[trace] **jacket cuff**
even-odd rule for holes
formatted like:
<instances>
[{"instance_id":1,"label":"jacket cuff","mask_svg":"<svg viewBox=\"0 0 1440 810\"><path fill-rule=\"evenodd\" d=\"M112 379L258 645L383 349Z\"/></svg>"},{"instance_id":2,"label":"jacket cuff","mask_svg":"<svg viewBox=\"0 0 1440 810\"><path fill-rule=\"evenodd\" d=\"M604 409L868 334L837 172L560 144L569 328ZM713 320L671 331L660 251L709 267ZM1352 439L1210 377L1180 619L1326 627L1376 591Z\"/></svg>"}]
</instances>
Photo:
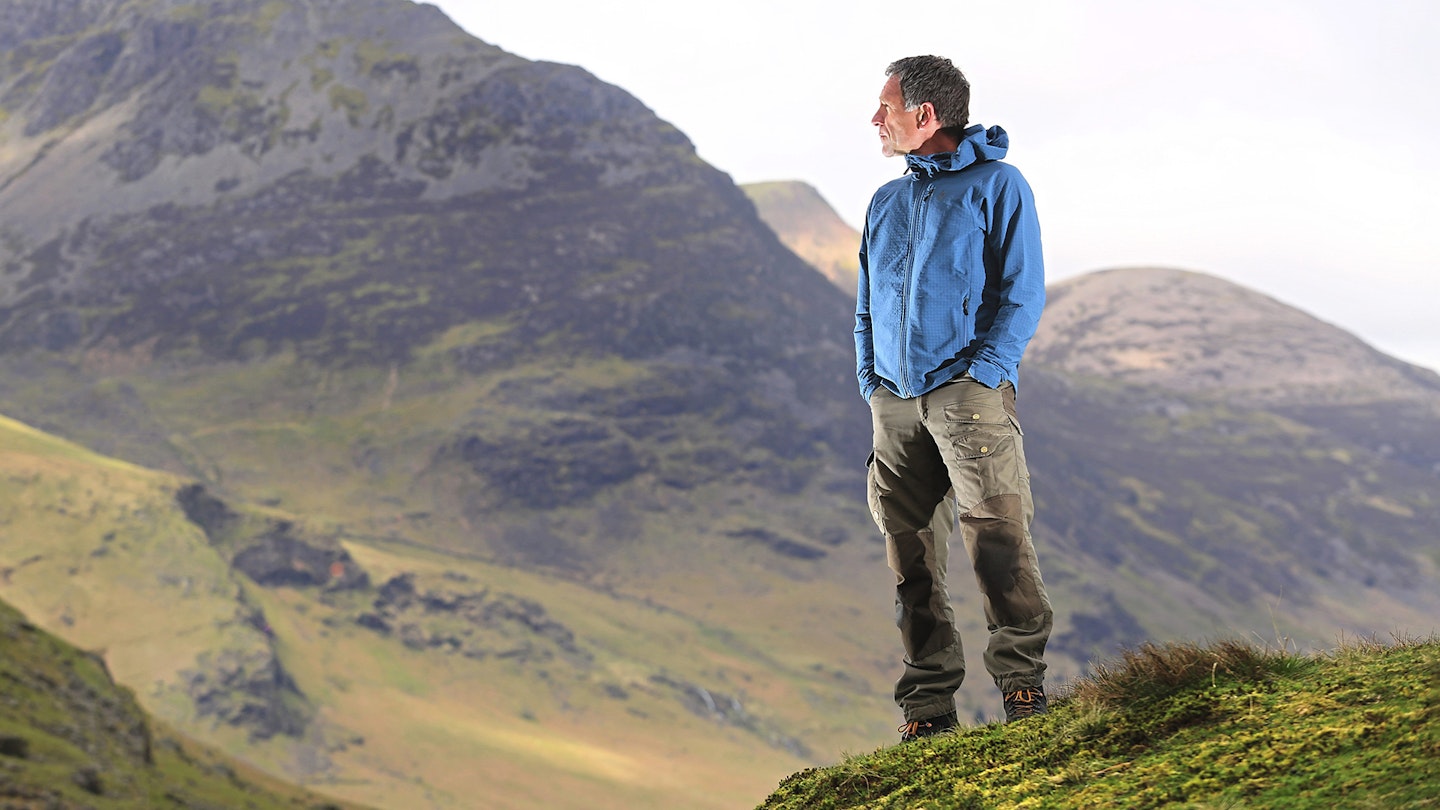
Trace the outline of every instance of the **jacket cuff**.
<instances>
[{"instance_id":1,"label":"jacket cuff","mask_svg":"<svg viewBox=\"0 0 1440 810\"><path fill-rule=\"evenodd\" d=\"M975 380L990 388L997 389L1006 378L1005 372L1000 366L982 359L977 359L971 363L967 371Z\"/></svg>"}]
</instances>

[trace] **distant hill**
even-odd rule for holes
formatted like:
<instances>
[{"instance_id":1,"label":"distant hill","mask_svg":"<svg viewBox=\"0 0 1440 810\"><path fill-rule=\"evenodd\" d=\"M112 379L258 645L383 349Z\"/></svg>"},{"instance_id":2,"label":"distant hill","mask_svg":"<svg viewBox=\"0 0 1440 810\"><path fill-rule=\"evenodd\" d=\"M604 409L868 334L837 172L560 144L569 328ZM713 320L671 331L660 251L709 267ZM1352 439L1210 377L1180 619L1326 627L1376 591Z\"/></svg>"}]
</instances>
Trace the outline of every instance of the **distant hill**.
<instances>
[{"instance_id":1,"label":"distant hill","mask_svg":"<svg viewBox=\"0 0 1440 810\"><path fill-rule=\"evenodd\" d=\"M1436 622L1424 612L1440 610L1433 586L1440 576L1433 550L1440 514L1434 495L1440 453L1440 377L1376 352L1348 333L1249 289L1201 273L1155 268L1095 272L1052 285L1041 327L1024 361L1022 405L1032 416L1026 429L1042 528L1064 560L1087 560L1089 582L1137 577L1150 596L1138 600L1115 587L1116 611L1106 596L1076 607L1075 619L1088 635L1111 633L1113 643L1144 641L1140 627L1164 639L1186 635L1184 614L1195 610L1219 618L1215 628L1245 627L1267 637L1280 633L1324 645L1324 632L1435 632ZM1263 612L1298 621L1264 633Z\"/></svg>"},{"instance_id":2,"label":"distant hill","mask_svg":"<svg viewBox=\"0 0 1440 810\"><path fill-rule=\"evenodd\" d=\"M843 221L813 187L801 181L778 181L741 185L742 189L755 205L760 217L778 234L785 245L818 270L845 293L853 298L856 289L860 233Z\"/></svg>"},{"instance_id":3,"label":"distant hill","mask_svg":"<svg viewBox=\"0 0 1440 810\"><path fill-rule=\"evenodd\" d=\"M1381 353L1350 333L1258 292L1202 273L1164 268L1128 268L1088 274L1052 285L1043 322L1028 354L1029 362L1082 377L1120 381L1194 395L1233 407L1258 408L1359 446L1363 450L1406 467L1422 482L1440 480L1440 374ZM1422 533L1440 531L1440 520L1426 517L1419 525Z\"/></svg>"},{"instance_id":4,"label":"distant hill","mask_svg":"<svg viewBox=\"0 0 1440 810\"><path fill-rule=\"evenodd\" d=\"M1435 401L1440 392L1440 375L1382 354L1353 335L1272 298L1208 274L1168 268L1124 268L1086 274L1051 284L1041 327L1026 359L1070 373L1195 393L1213 393L1250 404L1277 405L1349 405L1394 402Z\"/></svg>"}]
</instances>

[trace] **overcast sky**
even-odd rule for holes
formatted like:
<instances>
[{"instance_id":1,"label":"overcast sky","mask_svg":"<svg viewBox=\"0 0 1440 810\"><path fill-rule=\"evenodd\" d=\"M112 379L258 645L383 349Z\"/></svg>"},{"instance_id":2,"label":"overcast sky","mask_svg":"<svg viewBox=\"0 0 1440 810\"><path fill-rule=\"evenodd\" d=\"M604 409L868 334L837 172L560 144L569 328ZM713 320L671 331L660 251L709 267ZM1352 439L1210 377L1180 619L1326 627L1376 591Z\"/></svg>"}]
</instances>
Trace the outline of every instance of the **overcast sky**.
<instances>
[{"instance_id":1,"label":"overcast sky","mask_svg":"<svg viewBox=\"0 0 1440 810\"><path fill-rule=\"evenodd\" d=\"M440 0L435 4L478 38L527 58L575 64L627 90L689 136L702 157L740 183L798 178L814 185L847 221L859 228L871 192L904 169L900 160L882 158L870 121L888 62L903 55L934 53L951 57L972 82L972 123L1001 124L1011 135L1010 161L1025 173L1037 195L1050 281L1115 266L1164 265L1211 273L1259 290L1353 332L1386 353L1440 370L1440 84L1440 4L1422 0L1171 0L1016 0L1006 3L960 0L910 12L897 5L830 0L744 0L699 4L642 0L517 2Z\"/></svg>"}]
</instances>

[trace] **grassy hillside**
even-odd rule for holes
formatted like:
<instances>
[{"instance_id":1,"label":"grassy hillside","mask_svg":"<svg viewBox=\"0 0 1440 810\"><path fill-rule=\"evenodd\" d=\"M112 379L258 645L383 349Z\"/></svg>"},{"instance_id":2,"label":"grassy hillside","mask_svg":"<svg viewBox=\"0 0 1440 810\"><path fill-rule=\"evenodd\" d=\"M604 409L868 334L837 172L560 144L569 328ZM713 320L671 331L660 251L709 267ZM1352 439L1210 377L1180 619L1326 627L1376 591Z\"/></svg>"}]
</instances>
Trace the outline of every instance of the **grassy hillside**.
<instances>
[{"instance_id":1,"label":"grassy hillside","mask_svg":"<svg viewBox=\"0 0 1440 810\"><path fill-rule=\"evenodd\" d=\"M786 566L745 582L729 582L723 548L695 549L714 558L717 575L707 583L653 560L661 593L693 592L663 605L619 587L516 567L456 551L416 547L417 533L379 521L382 510L345 509L343 503L315 502L313 517L298 517L288 496L262 507L227 494L223 501L186 478L121 463L10 420L0 422L0 593L44 628L103 655L118 681L131 687L148 712L268 772L330 794L380 807L468 807L481 794L487 807L730 808L754 803L784 774L885 736L888 707L877 664L868 657L866 621L885 626L881 589L867 608L841 607L848 621L796 641L790 624L814 618L805 598L820 585ZM303 442L326 422L286 433ZM257 410L248 436L263 436L263 410ZM317 478L334 470L322 457L308 472ZM770 554L761 543L750 543L739 554ZM222 430L210 438L244 444Z\"/></svg>"},{"instance_id":2,"label":"grassy hillside","mask_svg":"<svg viewBox=\"0 0 1440 810\"><path fill-rule=\"evenodd\" d=\"M1042 718L970 728L959 733L885 748L829 768L799 772L782 783L761 810L1021 808L1170 807L1209 808L1431 808L1440 806L1440 642L1433 640L1385 646L1361 642L1327 654L1299 656L1236 643L1147 645L1130 651L1079 683Z\"/></svg>"},{"instance_id":3,"label":"grassy hillside","mask_svg":"<svg viewBox=\"0 0 1440 810\"><path fill-rule=\"evenodd\" d=\"M80 651L35 626L7 604L0 602L0 806L11 808L89 808L93 810L161 810L165 808L224 808L235 810L341 810L342 804L279 783L174 733L145 716L128 690L115 684L100 657Z\"/></svg>"}]
</instances>

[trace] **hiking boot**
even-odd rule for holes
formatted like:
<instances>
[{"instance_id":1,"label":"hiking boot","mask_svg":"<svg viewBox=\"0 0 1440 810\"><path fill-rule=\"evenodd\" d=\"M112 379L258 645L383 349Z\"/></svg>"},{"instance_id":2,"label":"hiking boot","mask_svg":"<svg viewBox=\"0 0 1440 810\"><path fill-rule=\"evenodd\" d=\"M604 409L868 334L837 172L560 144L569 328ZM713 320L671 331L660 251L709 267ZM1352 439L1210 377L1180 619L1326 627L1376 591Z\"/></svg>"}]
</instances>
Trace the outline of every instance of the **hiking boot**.
<instances>
[{"instance_id":1,"label":"hiking boot","mask_svg":"<svg viewBox=\"0 0 1440 810\"><path fill-rule=\"evenodd\" d=\"M1047 710L1047 699L1042 687L1036 687L1024 688L1003 694L1003 700L1007 723L1028 717L1044 714Z\"/></svg>"},{"instance_id":2,"label":"hiking boot","mask_svg":"<svg viewBox=\"0 0 1440 810\"><path fill-rule=\"evenodd\" d=\"M897 731L901 733L901 742L907 742L944 733L953 730L957 723L957 715L953 711L947 714L923 720L910 721L898 727Z\"/></svg>"}]
</instances>

